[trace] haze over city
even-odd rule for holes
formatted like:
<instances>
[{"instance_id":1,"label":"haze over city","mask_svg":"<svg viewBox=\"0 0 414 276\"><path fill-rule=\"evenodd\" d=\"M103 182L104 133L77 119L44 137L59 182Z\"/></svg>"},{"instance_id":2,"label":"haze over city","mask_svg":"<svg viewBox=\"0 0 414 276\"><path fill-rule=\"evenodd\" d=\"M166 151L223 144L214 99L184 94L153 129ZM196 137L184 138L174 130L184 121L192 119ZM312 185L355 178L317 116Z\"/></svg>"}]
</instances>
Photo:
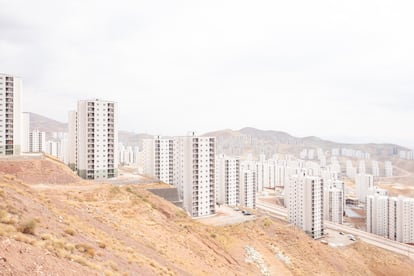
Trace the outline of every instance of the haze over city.
<instances>
[{"instance_id":1,"label":"haze over city","mask_svg":"<svg viewBox=\"0 0 414 276\"><path fill-rule=\"evenodd\" d=\"M1 1L0 5L0 64L3 71L21 76L24 81L23 111L35 112L62 121L67 121L67 110L75 107L77 99L97 97L117 101L120 107L120 129L156 134L179 135L194 130L200 133L223 128L237 129L247 126L286 131L299 136L314 135L343 142L390 142L413 148L414 88L414 38L411 34L414 21L411 12L414 5L411 1L291 1L287 2L263 1L204 1L120 1L114 2L92 1Z\"/></svg>"}]
</instances>

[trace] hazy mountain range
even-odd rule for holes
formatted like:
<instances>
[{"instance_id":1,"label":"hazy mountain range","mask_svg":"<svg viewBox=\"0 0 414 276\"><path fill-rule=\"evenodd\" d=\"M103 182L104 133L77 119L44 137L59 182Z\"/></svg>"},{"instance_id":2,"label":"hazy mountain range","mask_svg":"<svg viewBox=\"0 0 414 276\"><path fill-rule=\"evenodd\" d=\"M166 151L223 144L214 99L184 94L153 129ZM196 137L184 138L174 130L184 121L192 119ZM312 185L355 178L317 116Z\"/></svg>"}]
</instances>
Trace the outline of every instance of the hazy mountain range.
<instances>
[{"instance_id":1,"label":"hazy mountain range","mask_svg":"<svg viewBox=\"0 0 414 276\"><path fill-rule=\"evenodd\" d=\"M335 148L350 148L367 152L379 158L386 158L405 148L401 146L393 144L353 144L341 143L325 140L314 136L302 137L296 137L282 131L266 130L261 130L250 127L246 127L239 130L234 130L228 129L215 131L204 134L206 136L213 136L217 137L217 141L218 153L242 156L252 152L253 156L264 152L268 157L277 152L282 153L298 153L305 148L321 148L326 151ZM67 131L67 123L63 123L35 113L30 113L31 117L31 129L38 129L49 133ZM119 141L126 145L137 146L142 146L142 140L146 138L150 138L154 135L119 130Z\"/></svg>"}]
</instances>

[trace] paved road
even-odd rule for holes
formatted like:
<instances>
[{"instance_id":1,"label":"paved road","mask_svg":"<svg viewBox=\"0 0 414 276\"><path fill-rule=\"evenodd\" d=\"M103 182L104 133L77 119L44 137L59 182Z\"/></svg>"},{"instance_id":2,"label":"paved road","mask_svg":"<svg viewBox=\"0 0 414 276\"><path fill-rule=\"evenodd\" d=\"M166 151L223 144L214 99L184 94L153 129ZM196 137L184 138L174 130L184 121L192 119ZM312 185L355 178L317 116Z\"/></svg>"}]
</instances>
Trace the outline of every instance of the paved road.
<instances>
[{"instance_id":1,"label":"paved road","mask_svg":"<svg viewBox=\"0 0 414 276\"><path fill-rule=\"evenodd\" d=\"M332 230L344 232L348 234L351 234L357 237L361 240L367 243L390 251L407 256L412 259L414 259L414 247L406 244L401 243L385 238L363 231L347 226L333 223L328 221L324 221L325 227ZM256 207L259 209L264 210L273 214L277 217L281 219L287 220L287 209L283 207L274 204L268 203L258 200Z\"/></svg>"}]
</instances>

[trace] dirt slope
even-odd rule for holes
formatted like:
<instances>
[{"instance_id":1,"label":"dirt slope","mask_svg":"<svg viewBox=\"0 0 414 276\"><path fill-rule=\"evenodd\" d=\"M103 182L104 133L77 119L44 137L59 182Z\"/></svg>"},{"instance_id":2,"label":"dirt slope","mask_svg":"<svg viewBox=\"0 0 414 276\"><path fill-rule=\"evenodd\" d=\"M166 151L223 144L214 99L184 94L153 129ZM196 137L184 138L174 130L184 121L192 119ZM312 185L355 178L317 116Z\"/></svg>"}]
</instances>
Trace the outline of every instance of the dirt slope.
<instances>
[{"instance_id":1,"label":"dirt slope","mask_svg":"<svg viewBox=\"0 0 414 276\"><path fill-rule=\"evenodd\" d=\"M27 186L14 176L6 175L0 178L0 275L93 275L93 273L111 275L295 275L332 275L336 274L361 275L410 275L414 268L413 262L405 258L359 242L349 248L335 249L310 239L300 231L280 221L261 216L255 221L232 226L216 227L203 225L191 219L180 209L145 190L159 185L149 185L114 187L109 185L87 184L66 186L53 184Z\"/></svg>"},{"instance_id":2,"label":"dirt slope","mask_svg":"<svg viewBox=\"0 0 414 276\"><path fill-rule=\"evenodd\" d=\"M65 184L78 183L82 181L73 171L60 161L48 156L44 156L34 159L18 159L12 160L4 159L0 159L0 174L9 174L14 176L27 184Z\"/></svg>"}]
</instances>

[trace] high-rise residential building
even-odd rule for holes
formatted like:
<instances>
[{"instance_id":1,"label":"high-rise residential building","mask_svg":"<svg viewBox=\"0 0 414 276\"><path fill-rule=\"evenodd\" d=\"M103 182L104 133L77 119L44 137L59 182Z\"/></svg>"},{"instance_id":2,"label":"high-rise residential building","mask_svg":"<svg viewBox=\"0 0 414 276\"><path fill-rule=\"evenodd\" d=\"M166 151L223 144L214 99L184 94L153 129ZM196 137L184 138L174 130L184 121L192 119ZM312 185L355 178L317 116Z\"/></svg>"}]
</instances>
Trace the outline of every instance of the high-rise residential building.
<instances>
[{"instance_id":1,"label":"high-rise residential building","mask_svg":"<svg viewBox=\"0 0 414 276\"><path fill-rule=\"evenodd\" d=\"M137 163L137 155L139 151L139 147L125 146L121 143L120 142L118 147L119 157L119 164L128 166L135 165L136 167ZM173 183L171 182L166 182L169 183Z\"/></svg>"},{"instance_id":2,"label":"high-rise residential building","mask_svg":"<svg viewBox=\"0 0 414 276\"><path fill-rule=\"evenodd\" d=\"M385 164L385 176L388 177L393 177L393 167L391 162L390 161L386 161Z\"/></svg>"},{"instance_id":3,"label":"high-rise residential building","mask_svg":"<svg viewBox=\"0 0 414 276\"><path fill-rule=\"evenodd\" d=\"M143 142L144 167L143 170L144 174L154 177L165 183L173 184L174 154L174 140L167 138L162 138L159 136L157 136L152 139L144 139Z\"/></svg>"},{"instance_id":4,"label":"high-rise residential building","mask_svg":"<svg viewBox=\"0 0 414 276\"><path fill-rule=\"evenodd\" d=\"M398 197L388 197L387 193L377 188L374 192L367 196L367 211L366 215L367 231L371 233L404 243L414 243L414 199L400 196Z\"/></svg>"},{"instance_id":5,"label":"high-rise residential building","mask_svg":"<svg viewBox=\"0 0 414 276\"><path fill-rule=\"evenodd\" d=\"M357 170L354 166L353 168L353 164L351 160L347 160L346 163L346 174L348 178L353 179L355 178L357 171Z\"/></svg>"},{"instance_id":6,"label":"high-rise residential building","mask_svg":"<svg viewBox=\"0 0 414 276\"><path fill-rule=\"evenodd\" d=\"M76 168L79 176L86 179L103 179L117 177L118 157L118 151L117 153L118 141L117 112L117 104L114 102L95 99L90 100L82 100L78 102L76 115L70 112L69 129L69 139L75 138L75 141L71 140L68 142L71 146L75 145L75 149L70 149L73 159L73 152L75 152L76 158ZM76 120L76 128L72 125L74 120ZM69 162L73 161L71 158Z\"/></svg>"},{"instance_id":7,"label":"high-rise residential building","mask_svg":"<svg viewBox=\"0 0 414 276\"><path fill-rule=\"evenodd\" d=\"M55 141L50 140L46 141L46 149L45 151L46 153L56 157L60 158L60 152L59 146L60 148L60 143L56 141Z\"/></svg>"},{"instance_id":8,"label":"high-rise residential building","mask_svg":"<svg viewBox=\"0 0 414 276\"><path fill-rule=\"evenodd\" d=\"M308 158L309 160L313 160L315 156L315 150L313 149L309 149L308 152Z\"/></svg>"},{"instance_id":9,"label":"high-rise residential building","mask_svg":"<svg viewBox=\"0 0 414 276\"><path fill-rule=\"evenodd\" d=\"M373 233L384 237L388 237L388 196L377 194L372 195L368 195L366 205L366 216L367 232Z\"/></svg>"},{"instance_id":10,"label":"high-rise residential building","mask_svg":"<svg viewBox=\"0 0 414 276\"><path fill-rule=\"evenodd\" d=\"M48 140L46 140L46 148L45 152L50 155L54 156L67 164L68 164L68 159L67 144L68 142L67 133L62 133L62 135L58 136L61 138L51 138Z\"/></svg>"},{"instance_id":11,"label":"high-rise residential building","mask_svg":"<svg viewBox=\"0 0 414 276\"><path fill-rule=\"evenodd\" d=\"M323 192L324 186L322 178L316 177L306 176L306 174L296 175L290 177L289 182L285 188L287 202L288 216L289 221L306 232L310 236L315 239L322 237L324 234L324 220L323 216L324 212L323 207Z\"/></svg>"},{"instance_id":12,"label":"high-rise residential building","mask_svg":"<svg viewBox=\"0 0 414 276\"><path fill-rule=\"evenodd\" d=\"M46 152L46 133L38 130L34 130L29 133L29 152Z\"/></svg>"},{"instance_id":13,"label":"high-rise residential building","mask_svg":"<svg viewBox=\"0 0 414 276\"><path fill-rule=\"evenodd\" d=\"M235 206L240 204L240 187L241 183L240 174L240 158L234 158L221 155L216 156L216 201L221 204L227 204L225 205Z\"/></svg>"},{"instance_id":14,"label":"high-rise residential building","mask_svg":"<svg viewBox=\"0 0 414 276\"><path fill-rule=\"evenodd\" d=\"M30 136L30 113L26 112L23 112L21 115L21 152L29 152L30 150L30 144L29 140Z\"/></svg>"},{"instance_id":15,"label":"high-rise residential building","mask_svg":"<svg viewBox=\"0 0 414 276\"><path fill-rule=\"evenodd\" d=\"M364 174L366 173L366 169L365 160L359 160L359 166L358 173L360 174Z\"/></svg>"},{"instance_id":16,"label":"high-rise residential building","mask_svg":"<svg viewBox=\"0 0 414 276\"><path fill-rule=\"evenodd\" d=\"M358 198L359 201L365 203L368 192L369 189L374 187L374 180L372 175L366 174L357 174L356 177L355 181L356 185L356 194Z\"/></svg>"},{"instance_id":17,"label":"high-rise residential building","mask_svg":"<svg viewBox=\"0 0 414 276\"><path fill-rule=\"evenodd\" d=\"M326 220L336 223L341 224L343 223L343 217L345 206L345 185L343 181L330 178L332 179L324 179L324 216Z\"/></svg>"},{"instance_id":18,"label":"high-rise residential building","mask_svg":"<svg viewBox=\"0 0 414 276\"><path fill-rule=\"evenodd\" d=\"M21 145L22 141L21 132L22 128L21 123L21 92L22 88L21 79L15 76L0 73L0 155L17 155L21 153Z\"/></svg>"},{"instance_id":19,"label":"high-rise residential building","mask_svg":"<svg viewBox=\"0 0 414 276\"><path fill-rule=\"evenodd\" d=\"M192 217L199 217L215 214L215 182L216 178L215 171L215 167L216 141L214 137L202 137L194 136L176 137L174 139L174 184L178 189L180 195L183 200L183 207L190 213Z\"/></svg>"},{"instance_id":20,"label":"high-rise residential building","mask_svg":"<svg viewBox=\"0 0 414 276\"><path fill-rule=\"evenodd\" d=\"M240 175L240 205L241 205L248 208L252 208L252 209L256 208L256 172L249 170L241 170Z\"/></svg>"},{"instance_id":21,"label":"high-rise residential building","mask_svg":"<svg viewBox=\"0 0 414 276\"><path fill-rule=\"evenodd\" d=\"M335 223L342 224L343 222L343 218L344 206L343 201L344 203L344 194L342 189L334 188L327 188L324 192L324 219Z\"/></svg>"},{"instance_id":22,"label":"high-rise residential building","mask_svg":"<svg viewBox=\"0 0 414 276\"><path fill-rule=\"evenodd\" d=\"M375 177L379 177L380 175L380 173L378 161L372 160L372 175Z\"/></svg>"},{"instance_id":23,"label":"high-rise residential building","mask_svg":"<svg viewBox=\"0 0 414 276\"><path fill-rule=\"evenodd\" d=\"M414 198L401 197L391 197L389 200L389 238L395 240L399 242L414 244Z\"/></svg>"}]
</instances>

